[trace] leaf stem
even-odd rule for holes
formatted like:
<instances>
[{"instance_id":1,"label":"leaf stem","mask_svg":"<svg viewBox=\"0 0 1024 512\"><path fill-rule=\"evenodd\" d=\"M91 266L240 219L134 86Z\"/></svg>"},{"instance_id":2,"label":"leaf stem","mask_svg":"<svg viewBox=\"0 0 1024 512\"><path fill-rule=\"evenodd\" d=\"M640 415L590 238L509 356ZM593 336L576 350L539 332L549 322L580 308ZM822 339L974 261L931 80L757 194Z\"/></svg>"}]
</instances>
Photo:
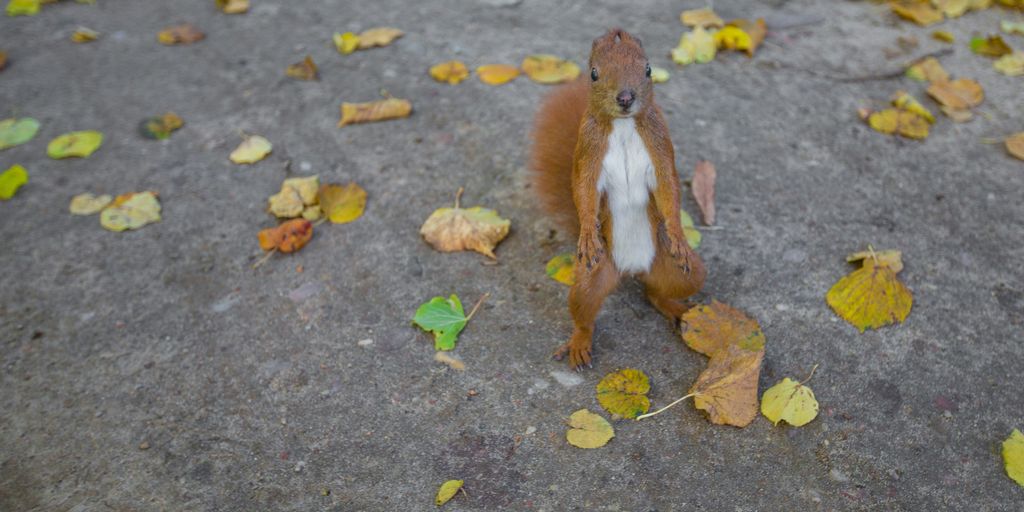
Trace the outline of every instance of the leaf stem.
<instances>
[{"instance_id":1,"label":"leaf stem","mask_svg":"<svg viewBox=\"0 0 1024 512\"><path fill-rule=\"evenodd\" d=\"M455 200L455 209L459 209L460 207L460 198L464 191L464 189L465 188L461 187L457 190Z\"/></svg>"},{"instance_id":2,"label":"leaf stem","mask_svg":"<svg viewBox=\"0 0 1024 512\"><path fill-rule=\"evenodd\" d=\"M678 399L666 406L661 408L654 412L641 415L635 418L638 421L658 414L676 405L682 401L688 398L696 396L699 393L691 393Z\"/></svg>"},{"instance_id":3,"label":"leaf stem","mask_svg":"<svg viewBox=\"0 0 1024 512\"><path fill-rule=\"evenodd\" d=\"M820 364L815 364L812 368L812 369L809 375L802 381L798 384L802 385L808 381L813 377L815 371L819 365Z\"/></svg>"},{"instance_id":4,"label":"leaf stem","mask_svg":"<svg viewBox=\"0 0 1024 512\"><path fill-rule=\"evenodd\" d=\"M487 292L479 299L470 312L466 319L467 323L471 319L478 309L489 295L489 292Z\"/></svg>"},{"instance_id":5,"label":"leaf stem","mask_svg":"<svg viewBox=\"0 0 1024 512\"><path fill-rule=\"evenodd\" d=\"M267 261L269 260L271 256L277 252L277 248L275 248L265 254L262 258L252 265L252 269L254 270L263 265Z\"/></svg>"}]
</instances>

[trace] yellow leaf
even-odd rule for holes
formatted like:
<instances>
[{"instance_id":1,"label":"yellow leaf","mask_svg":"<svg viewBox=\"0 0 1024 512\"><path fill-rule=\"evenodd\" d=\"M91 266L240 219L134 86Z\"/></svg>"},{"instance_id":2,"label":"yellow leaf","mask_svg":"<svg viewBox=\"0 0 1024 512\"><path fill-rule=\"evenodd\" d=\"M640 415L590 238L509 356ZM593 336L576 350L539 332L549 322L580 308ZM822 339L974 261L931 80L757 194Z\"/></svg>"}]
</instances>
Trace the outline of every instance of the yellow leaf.
<instances>
[{"instance_id":1,"label":"yellow leaf","mask_svg":"<svg viewBox=\"0 0 1024 512\"><path fill-rule=\"evenodd\" d=\"M993 63L994 69L1007 76L1019 76L1024 75L1024 52L1018 51L1001 57Z\"/></svg>"},{"instance_id":2,"label":"yellow leaf","mask_svg":"<svg viewBox=\"0 0 1024 512\"><path fill-rule=\"evenodd\" d=\"M968 11L971 6L971 0L931 0L933 5L947 18L956 18Z\"/></svg>"},{"instance_id":3,"label":"yellow leaf","mask_svg":"<svg viewBox=\"0 0 1024 512\"><path fill-rule=\"evenodd\" d=\"M739 28L732 26L727 26L717 31L713 35L716 45L719 50L727 49L732 50L748 50L751 45L751 40L749 35Z\"/></svg>"},{"instance_id":4,"label":"yellow leaf","mask_svg":"<svg viewBox=\"0 0 1024 512\"><path fill-rule=\"evenodd\" d=\"M31 16L37 14L40 8L40 0L9 0L9 1L6 7L6 14L9 16L15 16L24 15Z\"/></svg>"},{"instance_id":5,"label":"yellow leaf","mask_svg":"<svg viewBox=\"0 0 1024 512\"><path fill-rule=\"evenodd\" d=\"M432 66L428 71L431 77L440 82L445 82L451 85L457 84L469 76L469 71L465 64L460 61L452 60Z\"/></svg>"},{"instance_id":6,"label":"yellow leaf","mask_svg":"<svg viewBox=\"0 0 1024 512\"><path fill-rule=\"evenodd\" d=\"M906 137L916 139L923 139L927 137L929 132L928 122L920 116L912 112L893 109L885 109L881 111L872 113L868 118L868 122L871 127L877 131L887 134L898 133Z\"/></svg>"},{"instance_id":7,"label":"yellow leaf","mask_svg":"<svg viewBox=\"0 0 1024 512\"><path fill-rule=\"evenodd\" d=\"M247 12L249 8L249 0L216 0L216 7L226 14L239 14Z\"/></svg>"},{"instance_id":8,"label":"yellow leaf","mask_svg":"<svg viewBox=\"0 0 1024 512\"><path fill-rule=\"evenodd\" d=\"M380 27L367 30L358 35L358 50L367 49L375 47L381 47L389 45L395 40L403 36L404 32L396 28L384 27Z\"/></svg>"},{"instance_id":9,"label":"yellow leaf","mask_svg":"<svg viewBox=\"0 0 1024 512\"><path fill-rule=\"evenodd\" d=\"M710 422L745 427L755 418L758 410L757 385L761 362L764 354L765 338L757 322L736 309L714 300L712 304L692 307L681 319L685 327L681 335L689 347L710 357L707 368L700 374L690 390L694 397L694 407L707 411Z\"/></svg>"},{"instance_id":10,"label":"yellow leaf","mask_svg":"<svg viewBox=\"0 0 1024 512\"><path fill-rule=\"evenodd\" d=\"M88 130L68 133L57 137L48 144L47 151L48 156L55 159L61 159L73 157L87 157L101 146L103 139L103 134L97 131Z\"/></svg>"},{"instance_id":11,"label":"yellow leaf","mask_svg":"<svg viewBox=\"0 0 1024 512\"><path fill-rule=\"evenodd\" d=\"M597 399L602 407L611 414L628 419L632 419L648 411L651 403L646 395L650 390L649 378L641 371L636 369L624 369L606 375L596 386Z\"/></svg>"},{"instance_id":12,"label":"yellow leaf","mask_svg":"<svg viewBox=\"0 0 1024 512\"><path fill-rule=\"evenodd\" d=\"M481 82L490 85L501 85L515 79L520 73L519 69L514 66L502 64L493 64L491 65L484 65L477 67L476 71L477 75Z\"/></svg>"},{"instance_id":13,"label":"yellow leaf","mask_svg":"<svg viewBox=\"0 0 1024 512\"><path fill-rule=\"evenodd\" d=\"M157 38L160 43L166 45L189 44L196 42L205 38L205 34L197 28L190 24L185 24L169 27L158 33Z\"/></svg>"},{"instance_id":14,"label":"yellow leaf","mask_svg":"<svg viewBox=\"0 0 1024 512\"><path fill-rule=\"evenodd\" d=\"M110 204L113 200L112 196L106 194L97 196L90 193L83 193L73 197L70 203L69 208L70 213L76 215L90 215L98 213Z\"/></svg>"},{"instance_id":15,"label":"yellow leaf","mask_svg":"<svg viewBox=\"0 0 1024 512\"><path fill-rule=\"evenodd\" d=\"M984 92L981 86L976 81L969 79L958 79L953 81L943 82L932 82L927 89L927 93L934 99L942 105L955 110L965 110L978 105L984 100Z\"/></svg>"},{"instance_id":16,"label":"yellow leaf","mask_svg":"<svg viewBox=\"0 0 1024 512\"><path fill-rule=\"evenodd\" d=\"M936 40L951 44L955 42L955 36L951 33L947 31L934 31L931 36Z\"/></svg>"},{"instance_id":17,"label":"yellow leaf","mask_svg":"<svg viewBox=\"0 0 1024 512\"><path fill-rule=\"evenodd\" d=\"M728 22L726 27L734 27L739 29L745 33L749 38L749 47L745 48L735 48L738 49L743 49L751 58L756 50L763 41L767 33L767 29L765 21L762 17L752 22L745 19L738 19Z\"/></svg>"},{"instance_id":18,"label":"yellow leaf","mask_svg":"<svg viewBox=\"0 0 1024 512\"><path fill-rule=\"evenodd\" d=\"M693 218L684 210L680 209L680 218L685 238L692 249L696 249L701 245L702 235L700 231L695 228Z\"/></svg>"},{"instance_id":19,"label":"yellow leaf","mask_svg":"<svg viewBox=\"0 0 1024 512\"><path fill-rule=\"evenodd\" d=\"M607 420L600 416L585 409L580 409L572 414L569 419L570 428L566 434L567 441L572 445L581 448L589 449L603 447L614 435L614 430Z\"/></svg>"},{"instance_id":20,"label":"yellow leaf","mask_svg":"<svg viewBox=\"0 0 1024 512\"><path fill-rule=\"evenodd\" d=\"M949 76L936 58L932 57L928 57L910 66L907 70L907 76L913 79L932 83L937 82L948 82Z\"/></svg>"},{"instance_id":21,"label":"yellow leaf","mask_svg":"<svg viewBox=\"0 0 1024 512\"><path fill-rule=\"evenodd\" d=\"M652 66L651 71L651 78L653 83L663 83L668 81L670 77L670 73L667 69L655 66Z\"/></svg>"},{"instance_id":22,"label":"yellow leaf","mask_svg":"<svg viewBox=\"0 0 1024 512\"><path fill-rule=\"evenodd\" d=\"M0 175L0 200L7 200L13 197L17 190L29 180L29 176L24 167L18 164L14 164Z\"/></svg>"},{"instance_id":23,"label":"yellow leaf","mask_svg":"<svg viewBox=\"0 0 1024 512\"><path fill-rule=\"evenodd\" d=\"M711 27L722 27L724 24L723 20L710 8L705 8L683 11L680 16L680 20L682 24L692 27L710 28Z\"/></svg>"},{"instance_id":24,"label":"yellow leaf","mask_svg":"<svg viewBox=\"0 0 1024 512\"><path fill-rule=\"evenodd\" d=\"M1004 143L1007 150L1011 155L1021 160L1024 160L1024 132L1018 132L1007 138Z\"/></svg>"},{"instance_id":25,"label":"yellow leaf","mask_svg":"<svg viewBox=\"0 0 1024 512\"><path fill-rule=\"evenodd\" d=\"M251 135L245 137L243 141L229 156L230 160L237 164L251 164L261 160L271 153L272 149L272 144L264 137L257 135Z\"/></svg>"},{"instance_id":26,"label":"yellow leaf","mask_svg":"<svg viewBox=\"0 0 1024 512\"><path fill-rule=\"evenodd\" d=\"M299 194L303 205L308 206L313 205L318 203L318 191L320 187L319 178L317 174L312 176L290 178L283 181L282 186L282 190L286 188L292 188Z\"/></svg>"},{"instance_id":27,"label":"yellow leaf","mask_svg":"<svg viewBox=\"0 0 1024 512\"><path fill-rule=\"evenodd\" d=\"M928 2L924 2L917 0L895 0L890 5L893 12L903 18L916 23L922 26L928 26L941 21L944 19L942 13L933 7Z\"/></svg>"},{"instance_id":28,"label":"yellow leaf","mask_svg":"<svg viewBox=\"0 0 1024 512\"><path fill-rule=\"evenodd\" d=\"M276 194L272 195L268 200L268 211L279 218L293 218L299 216L303 213L305 207L298 191L292 187L286 186L282 186L281 190Z\"/></svg>"},{"instance_id":29,"label":"yellow leaf","mask_svg":"<svg viewBox=\"0 0 1024 512\"><path fill-rule=\"evenodd\" d=\"M74 31L71 36L71 40L76 43L82 43L94 41L98 39L100 35L100 33L85 27L80 27Z\"/></svg>"},{"instance_id":30,"label":"yellow leaf","mask_svg":"<svg viewBox=\"0 0 1024 512\"><path fill-rule=\"evenodd\" d=\"M440 486L436 496L435 503L438 506L443 505L453 498L463 486L464 482L463 480L448 480Z\"/></svg>"},{"instance_id":31,"label":"yellow leaf","mask_svg":"<svg viewBox=\"0 0 1024 512\"><path fill-rule=\"evenodd\" d=\"M389 98L384 100L362 103L343 103L341 107L341 119L338 124L339 128L351 124L380 121L408 117L412 110L412 104L407 99Z\"/></svg>"},{"instance_id":32,"label":"yellow leaf","mask_svg":"<svg viewBox=\"0 0 1024 512\"><path fill-rule=\"evenodd\" d=\"M566 253L557 255L550 259L546 266L546 272L547 276L563 284L571 286L575 283L575 259L573 253Z\"/></svg>"},{"instance_id":33,"label":"yellow leaf","mask_svg":"<svg viewBox=\"0 0 1024 512\"><path fill-rule=\"evenodd\" d=\"M913 113L923 118L929 123L935 123L934 115L912 96L905 91L897 91L892 100L893 106Z\"/></svg>"},{"instance_id":34,"label":"yellow leaf","mask_svg":"<svg viewBox=\"0 0 1024 512\"><path fill-rule=\"evenodd\" d=\"M141 192L124 194L117 197L112 204L100 212L100 224L108 230L117 232L136 229L153 222L161 221L161 208L156 193L149 191Z\"/></svg>"},{"instance_id":35,"label":"yellow leaf","mask_svg":"<svg viewBox=\"0 0 1024 512\"><path fill-rule=\"evenodd\" d=\"M333 41L338 52L345 55L353 53L359 46L360 37L356 34L351 32L347 32L342 34L336 33L333 36Z\"/></svg>"},{"instance_id":36,"label":"yellow leaf","mask_svg":"<svg viewBox=\"0 0 1024 512\"><path fill-rule=\"evenodd\" d=\"M312 205L304 208L302 215L301 213L302 218L310 221L314 221L319 220L322 216L322 211L320 205Z\"/></svg>"},{"instance_id":37,"label":"yellow leaf","mask_svg":"<svg viewBox=\"0 0 1024 512\"><path fill-rule=\"evenodd\" d=\"M579 75L580 71L579 67L572 61L565 60L553 55L541 54L527 56L522 62L521 67L524 73L530 78L536 82L544 84L555 84L573 80Z\"/></svg>"},{"instance_id":38,"label":"yellow leaf","mask_svg":"<svg viewBox=\"0 0 1024 512\"><path fill-rule=\"evenodd\" d=\"M818 414L819 405L815 398L812 390L798 382L792 380L787 377L767 390L762 396L761 403L761 413L776 425L783 420L793 426L802 426L813 420Z\"/></svg>"},{"instance_id":39,"label":"yellow leaf","mask_svg":"<svg viewBox=\"0 0 1024 512\"><path fill-rule=\"evenodd\" d=\"M693 31L685 33L681 36L678 46L671 50L671 56L673 61L682 66L684 66L694 63L704 63L712 60L715 56L717 48L714 37L702 27L696 27Z\"/></svg>"},{"instance_id":40,"label":"yellow leaf","mask_svg":"<svg viewBox=\"0 0 1024 512\"><path fill-rule=\"evenodd\" d=\"M501 218L496 211L478 206L466 209L459 207L458 196L454 208L439 208L432 213L421 227L420 233L434 249L443 252L452 252L470 250L478 252L496 260L493 248L507 236L511 224L509 220Z\"/></svg>"},{"instance_id":41,"label":"yellow leaf","mask_svg":"<svg viewBox=\"0 0 1024 512\"><path fill-rule=\"evenodd\" d=\"M875 329L897 322L903 322L910 312L912 305L912 294L896 276L896 272L886 261L875 258L864 258L862 267L839 280L828 292L826 298L827 302L836 314L863 332L867 328Z\"/></svg>"},{"instance_id":42,"label":"yellow leaf","mask_svg":"<svg viewBox=\"0 0 1024 512\"><path fill-rule=\"evenodd\" d=\"M1013 50L1007 45L999 35L994 35L987 38L977 37L972 39L969 44L972 51L980 55L991 57L1000 57L1012 53Z\"/></svg>"},{"instance_id":43,"label":"yellow leaf","mask_svg":"<svg viewBox=\"0 0 1024 512\"><path fill-rule=\"evenodd\" d=\"M318 79L318 69L311 56L307 55L303 61L289 65L286 69L286 75L293 78L310 81Z\"/></svg>"},{"instance_id":44,"label":"yellow leaf","mask_svg":"<svg viewBox=\"0 0 1024 512\"><path fill-rule=\"evenodd\" d=\"M1021 486L1024 487L1024 435L1019 430L1014 429L1009 437L1002 443L1002 454L1005 468L1007 475Z\"/></svg>"},{"instance_id":45,"label":"yellow leaf","mask_svg":"<svg viewBox=\"0 0 1024 512\"><path fill-rule=\"evenodd\" d=\"M363 188L353 182L343 186L334 184L326 184L321 186L318 192L319 202L323 215L333 223L340 224L351 222L359 218L364 212L367 199L367 193Z\"/></svg>"}]
</instances>

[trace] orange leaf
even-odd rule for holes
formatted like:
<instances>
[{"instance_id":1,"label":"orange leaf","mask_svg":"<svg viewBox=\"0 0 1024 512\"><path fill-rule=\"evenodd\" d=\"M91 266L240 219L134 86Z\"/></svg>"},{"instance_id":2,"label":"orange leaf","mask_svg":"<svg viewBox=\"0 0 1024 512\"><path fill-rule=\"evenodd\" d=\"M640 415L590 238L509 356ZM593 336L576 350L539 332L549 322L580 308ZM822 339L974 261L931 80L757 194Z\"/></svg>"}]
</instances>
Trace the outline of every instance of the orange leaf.
<instances>
[{"instance_id":1,"label":"orange leaf","mask_svg":"<svg viewBox=\"0 0 1024 512\"><path fill-rule=\"evenodd\" d=\"M490 85L501 85L515 79L520 73L519 69L514 66L502 64L480 65L476 70L477 75L481 82Z\"/></svg>"},{"instance_id":2,"label":"orange leaf","mask_svg":"<svg viewBox=\"0 0 1024 512\"><path fill-rule=\"evenodd\" d=\"M341 119L337 127L343 127L350 124L387 120L408 117L412 110L412 104L409 100L394 98L363 103L343 103L341 107Z\"/></svg>"},{"instance_id":3,"label":"orange leaf","mask_svg":"<svg viewBox=\"0 0 1024 512\"><path fill-rule=\"evenodd\" d=\"M273 228L261 230L258 234L260 247L265 251L278 250L283 253L290 253L299 250L313 237L313 225L306 219L293 219Z\"/></svg>"}]
</instances>

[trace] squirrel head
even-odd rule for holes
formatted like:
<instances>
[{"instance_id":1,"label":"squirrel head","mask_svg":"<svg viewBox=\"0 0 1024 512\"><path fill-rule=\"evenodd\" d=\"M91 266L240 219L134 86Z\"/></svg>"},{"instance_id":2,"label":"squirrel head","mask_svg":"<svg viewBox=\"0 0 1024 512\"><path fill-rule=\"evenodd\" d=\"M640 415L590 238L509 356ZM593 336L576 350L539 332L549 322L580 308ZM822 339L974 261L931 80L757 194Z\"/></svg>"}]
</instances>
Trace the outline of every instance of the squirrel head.
<instances>
[{"instance_id":1,"label":"squirrel head","mask_svg":"<svg viewBox=\"0 0 1024 512\"><path fill-rule=\"evenodd\" d=\"M589 61L591 85L590 99L591 111L613 118L632 117L653 103L653 85L650 66L640 40L621 29L610 29L605 35L594 40Z\"/></svg>"}]
</instances>

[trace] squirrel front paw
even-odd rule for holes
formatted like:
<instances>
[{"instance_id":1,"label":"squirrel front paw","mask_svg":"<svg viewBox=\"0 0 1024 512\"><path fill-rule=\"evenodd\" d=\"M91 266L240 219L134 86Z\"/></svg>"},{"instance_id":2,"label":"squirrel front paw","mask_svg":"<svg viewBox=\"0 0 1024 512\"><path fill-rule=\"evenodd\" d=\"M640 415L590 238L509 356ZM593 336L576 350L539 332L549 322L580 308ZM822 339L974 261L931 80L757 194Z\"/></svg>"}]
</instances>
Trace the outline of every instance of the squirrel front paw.
<instances>
[{"instance_id":1,"label":"squirrel front paw","mask_svg":"<svg viewBox=\"0 0 1024 512\"><path fill-rule=\"evenodd\" d=\"M581 233L578 244L577 263L585 265L588 271L592 270L601 260L604 254L604 248L596 232L589 233Z\"/></svg>"},{"instance_id":2,"label":"squirrel front paw","mask_svg":"<svg viewBox=\"0 0 1024 512\"><path fill-rule=\"evenodd\" d=\"M685 273L689 273L691 268L690 261L690 257L692 250L686 241L684 236L681 235L677 237L670 237L667 244L668 252L675 262Z\"/></svg>"}]
</instances>

